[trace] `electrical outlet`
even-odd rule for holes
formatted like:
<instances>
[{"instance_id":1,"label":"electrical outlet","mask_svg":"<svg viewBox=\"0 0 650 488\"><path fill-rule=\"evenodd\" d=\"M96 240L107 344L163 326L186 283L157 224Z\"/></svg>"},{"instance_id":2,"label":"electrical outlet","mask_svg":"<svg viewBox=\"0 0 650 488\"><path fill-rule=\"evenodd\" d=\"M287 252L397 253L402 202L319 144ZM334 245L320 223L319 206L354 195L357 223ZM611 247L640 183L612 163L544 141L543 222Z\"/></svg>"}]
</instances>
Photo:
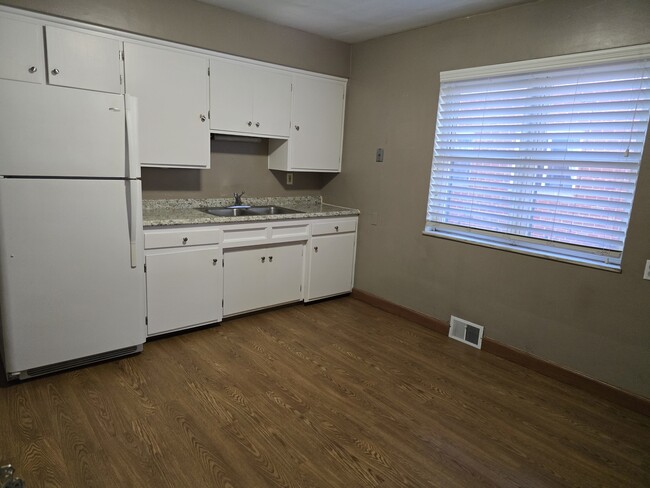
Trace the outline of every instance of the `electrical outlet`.
<instances>
[{"instance_id":1,"label":"electrical outlet","mask_svg":"<svg viewBox=\"0 0 650 488\"><path fill-rule=\"evenodd\" d=\"M646 263L643 278L646 280L650 280L650 259L646 261Z\"/></svg>"},{"instance_id":2,"label":"electrical outlet","mask_svg":"<svg viewBox=\"0 0 650 488\"><path fill-rule=\"evenodd\" d=\"M289 185L293 185L293 173L287 173L286 176L286 184Z\"/></svg>"}]
</instances>

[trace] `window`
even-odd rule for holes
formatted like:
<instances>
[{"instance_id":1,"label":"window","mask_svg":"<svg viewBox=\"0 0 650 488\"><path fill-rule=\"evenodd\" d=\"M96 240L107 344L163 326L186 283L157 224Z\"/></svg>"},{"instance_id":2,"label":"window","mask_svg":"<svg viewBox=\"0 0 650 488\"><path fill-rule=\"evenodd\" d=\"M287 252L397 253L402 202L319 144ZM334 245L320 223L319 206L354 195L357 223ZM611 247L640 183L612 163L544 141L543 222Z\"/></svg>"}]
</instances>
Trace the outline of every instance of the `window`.
<instances>
[{"instance_id":1,"label":"window","mask_svg":"<svg viewBox=\"0 0 650 488\"><path fill-rule=\"evenodd\" d=\"M648 125L650 106L650 45L625 48L442 73L425 233L610 269L619 269Z\"/></svg>"}]
</instances>

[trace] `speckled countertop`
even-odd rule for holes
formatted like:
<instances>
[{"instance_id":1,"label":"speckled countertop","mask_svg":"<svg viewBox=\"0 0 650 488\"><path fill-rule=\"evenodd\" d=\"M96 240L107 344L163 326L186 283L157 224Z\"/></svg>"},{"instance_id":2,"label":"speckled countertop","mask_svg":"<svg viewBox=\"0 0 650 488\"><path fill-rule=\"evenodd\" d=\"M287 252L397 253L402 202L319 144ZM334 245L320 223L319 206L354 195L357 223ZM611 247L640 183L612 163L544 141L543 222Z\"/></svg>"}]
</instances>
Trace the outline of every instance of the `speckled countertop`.
<instances>
[{"instance_id":1,"label":"speckled countertop","mask_svg":"<svg viewBox=\"0 0 650 488\"><path fill-rule=\"evenodd\" d=\"M293 197L243 198L244 205L258 206L275 205L300 211L302 213L289 214L254 216L221 217L210 214L200 209L215 207L226 207L233 204L233 198L199 199L177 199L143 200L143 223L145 227L162 226L204 224L212 224L272 220L282 220L347 216L355 216L360 214L359 210L322 203L321 197L315 196Z\"/></svg>"}]
</instances>

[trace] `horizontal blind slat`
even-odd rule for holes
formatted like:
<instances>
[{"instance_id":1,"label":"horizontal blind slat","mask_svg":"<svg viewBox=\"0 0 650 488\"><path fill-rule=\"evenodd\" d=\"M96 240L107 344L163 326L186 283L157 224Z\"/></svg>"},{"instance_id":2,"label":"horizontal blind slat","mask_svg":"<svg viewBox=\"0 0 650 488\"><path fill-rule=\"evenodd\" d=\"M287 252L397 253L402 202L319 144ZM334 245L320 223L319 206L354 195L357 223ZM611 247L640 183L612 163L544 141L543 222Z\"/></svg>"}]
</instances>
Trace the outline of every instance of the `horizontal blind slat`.
<instances>
[{"instance_id":1,"label":"horizontal blind slat","mask_svg":"<svg viewBox=\"0 0 650 488\"><path fill-rule=\"evenodd\" d=\"M486 232L584 248L587 254L598 248L618 253L623 247L650 115L650 80L648 60L626 58L622 61L611 61L520 73L504 67L510 74L441 82L427 214L427 222L438 222L480 233Z\"/></svg>"}]
</instances>

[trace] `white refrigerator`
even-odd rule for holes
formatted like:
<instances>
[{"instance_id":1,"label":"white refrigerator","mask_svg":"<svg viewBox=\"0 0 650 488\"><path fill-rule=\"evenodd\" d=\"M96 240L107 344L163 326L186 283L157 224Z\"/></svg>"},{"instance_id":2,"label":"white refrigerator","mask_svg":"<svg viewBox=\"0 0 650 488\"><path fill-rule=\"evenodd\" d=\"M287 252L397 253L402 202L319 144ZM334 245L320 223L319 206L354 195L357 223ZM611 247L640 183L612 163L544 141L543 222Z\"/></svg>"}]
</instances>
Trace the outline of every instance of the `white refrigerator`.
<instances>
[{"instance_id":1,"label":"white refrigerator","mask_svg":"<svg viewBox=\"0 0 650 488\"><path fill-rule=\"evenodd\" d=\"M1 354L8 379L26 378L140 351L146 336L140 170L137 157L137 103L123 95L12 81L0 80L0 292Z\"/></svg>"}]
</instances>

